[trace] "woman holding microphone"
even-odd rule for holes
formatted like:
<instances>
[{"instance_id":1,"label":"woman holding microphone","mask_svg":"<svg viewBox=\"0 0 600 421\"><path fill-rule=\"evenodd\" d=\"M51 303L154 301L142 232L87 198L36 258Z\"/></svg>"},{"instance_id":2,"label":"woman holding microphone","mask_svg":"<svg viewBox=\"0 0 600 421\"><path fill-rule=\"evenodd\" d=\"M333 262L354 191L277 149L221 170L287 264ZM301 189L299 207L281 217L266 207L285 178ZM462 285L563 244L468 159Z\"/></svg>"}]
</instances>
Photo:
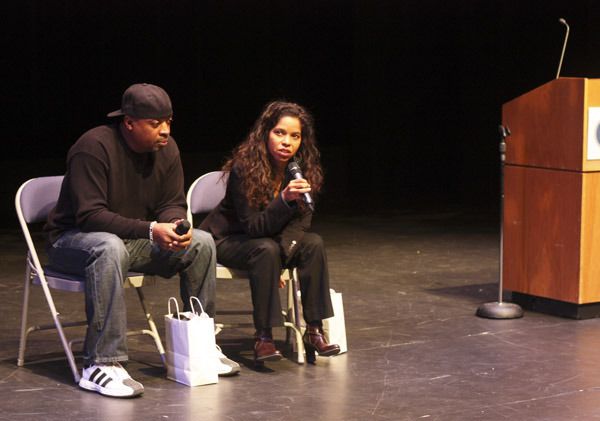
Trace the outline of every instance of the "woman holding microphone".
<instances>
[{"instance_id":1,"label":"woman holding microphone","mask_svg":"<svg viewBox=\"0 0 600 421\"><path fill-rule=\"evenodd\" d=\"M282 270L287 267L296 267L299 275L303 312L307 327L303 340L309 362L315 363L315 354L330 356L339 353L339 346L327 343L322 331L322 320L333 316L329 287L328 267L324 246L320 236L309 231L312 215L312 202L305 197L307 193L314 196L321 190L323 176L315 137L312 117L301 105L288 102L277 101L267 104L244 141L234 149L231 158L223 165L223 170L229 172L226 195L219 205L205 218L200 227L213 235L217 246L217 261L229 267L246 270L250 279L255 335L254 358L257 364L281 359L281 354L273 344L272 327L283 326L283 320L278 289ZM290 162L302 166L303 175L294 177L288 169Z\"/></svg>"}]
</instances>

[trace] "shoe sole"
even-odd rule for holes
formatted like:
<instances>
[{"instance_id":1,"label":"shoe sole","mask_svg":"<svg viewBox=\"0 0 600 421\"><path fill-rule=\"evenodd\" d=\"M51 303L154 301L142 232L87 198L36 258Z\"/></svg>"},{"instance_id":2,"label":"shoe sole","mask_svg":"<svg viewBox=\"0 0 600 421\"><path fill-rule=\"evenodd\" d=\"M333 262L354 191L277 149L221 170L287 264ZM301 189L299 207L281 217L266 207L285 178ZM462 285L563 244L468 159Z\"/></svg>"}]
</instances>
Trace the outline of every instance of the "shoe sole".
<instances>
[{"instance_id":1,"label":"shoe sole","mask_svg":"<svg viewBox=\"0 0 600 421\"><path fill-rule=\"evenodd\" d=\"M127 393L119 394L109 390L95 383L85 379L86 378L81 378L79 383L79 387L85 390L91 391L99 393L104 396L114 397L119 398L132 398L141 395L144 391L142 390L138 391L134 391L131 393Z\"/></svg>"},{"instance_id":2,"label":"shoe sole","mask_svg":"<svg viewBox=\"0 0 600 421\"><path fill-rule=\"evenodd\" d=\"M324 357L327 357L336 355L340 353L340 349L335 349L327 352L321 353L319 354L317 351L317 355Z\"/></svg>"},{"instance_id":3,"label":"shoe sole","mask_svg":"<svg viewBox=\"0 0 600 421\"><path fill-rule=\"evenodd\" d=\"M236 375L240 372L240 368L238 367L232 367L231 371L223 373L218 373L218 376L221 377L231 377Z\"/></svg>"},{"instance_id":4,"label":"shoe sole","mask_svg":"<svg viewBox=\"0 0 600 421\"><path fill-rule=\"evenodd\" d=\"M259 362L272 361L278 361L282 359L282 355L274 354L272 355L271 355L263 357L259 357L255 358L255 361Z\"/></svg>"}]
</instances>

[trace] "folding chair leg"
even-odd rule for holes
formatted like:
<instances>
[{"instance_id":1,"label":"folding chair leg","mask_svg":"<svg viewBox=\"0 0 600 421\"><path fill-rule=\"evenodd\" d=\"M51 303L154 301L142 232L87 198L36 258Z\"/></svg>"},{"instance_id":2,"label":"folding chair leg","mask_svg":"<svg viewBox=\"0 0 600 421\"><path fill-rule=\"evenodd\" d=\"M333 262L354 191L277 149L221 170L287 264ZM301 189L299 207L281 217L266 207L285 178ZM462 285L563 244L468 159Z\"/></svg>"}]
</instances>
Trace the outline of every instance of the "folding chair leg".
<instances>
[{"instance_id":1,"label":"folding chair leg","mask_svg":"<svg viewBox=\"0 0 600 421\"><path fill-rule=\"evenodd\" d=\"M40 280L42 288L54 322L54 325L57 331L75 381L77 384L81 377L77 368L74 357L64 331L52 298L46 280L42 276ZM17 366L24 366L26 344L29 333L38 329L35 327L27 328L29 298L30 296L31 270L28 263L26 269L22 318L21 331ZM42 328L46 329L47 327Z\"/></svg>"},{"instance_id":2,"label":"folding chair leg","mask_svg":"<svg viewBox=\"0 0 600 421\"><path fill-rule=\"evenodd\" d=\"M297 353L297 363L302 364L305 362L304 347L302 336L302 331L300 310L299 297L299 283L296 269L294 269L290 278L288 285L288 313L287 311L288 320L284 324L287 328L293 330L295 338L295 342ZM286 337L289 338L289 330L286 333Z\"/></svg>"},{"instance_id":3,"label":"folding chair leg","mask_svg":"<svg viewBox=\"0 0 600 421\"><path fill-rule=\"evenodd\" d=\"M147 310L145 303L143 292L141 287L135 287L136 292L137 291L140 303L149 326L151 330L143 330L142 332L151 336L154 340L161 359L162 364L166 367L166 355L155 323L151 314Z\"/></svg>"},{"instance_id":4,"label":"folding chair leg","mask_svg":"<svg viewBox=\"0 0 600 421\"><path fill-rule=\"evenodd\" d=\"M59 318L59 314L56 309L52 298L50 293L48 284L43 276L41 276L41 285L45 295L48 304L57 330L71 369L75 382L78 383L81 377L77 368L74 356L72 352L69 344L65 335L62 324Z\"/></svg>"},{"instance_id":5,"label":"folding chair leg","mask_svg":"<svg viewBox=\"0 0 600 421\"><path fill-rule=\"evenodd\" d=\"M291 281L293 295L292 299L294 318L296 327L300 330L301 328L301 324L300 305L299 298L300 292L299 287L299 283L297 275L297 271L298 270L294 269Z\"/></svg>"},{"instance_id":6,"label":"folding chair leg","mask_svg":"<svg viewBox=\"0 0 600 421\"><path fill-rule=\"evenodd\" d=\"M24 291L22 310L21 324L21 328L17 364L20 367L24 365L24 358L25 352L28 333L27 325L28 319L28 310L30 290L30 278L31 272L30 268L28 264L26 264Z\"/></svg>"}]
</instances>

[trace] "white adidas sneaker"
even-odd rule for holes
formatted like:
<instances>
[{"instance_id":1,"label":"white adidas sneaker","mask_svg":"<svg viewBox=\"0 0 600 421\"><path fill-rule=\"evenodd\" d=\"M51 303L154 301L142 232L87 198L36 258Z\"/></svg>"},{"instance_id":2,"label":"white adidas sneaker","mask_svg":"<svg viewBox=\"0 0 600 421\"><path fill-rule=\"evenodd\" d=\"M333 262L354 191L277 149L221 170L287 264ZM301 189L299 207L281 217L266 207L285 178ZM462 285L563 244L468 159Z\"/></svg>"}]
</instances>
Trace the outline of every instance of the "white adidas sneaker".
<instances>
[{"instance_id":1,"label":"white adidas sneaker","mask_svg":"<svg viewBox=\"0 0 600 421\"><path fill-rule=\"evenodd\" d=\"M144 389L142 384L132 379L124 368L117 362L112 363L96 364L82 370L82 377L79 382L79 387L90 391L94 391L106 396L125 398L134 397L142 394Z\"/></svg>"},{"instance_id":2,"label":"white adidas sneaker","mask_svg":"<svg viewBox=\"0 0 600 421\"><path fill-rule=\"evenodd\" d=\"M218 361L217 364L217 369L218 375L222 377L226 377L233 376L240 372L240 365L236 362L226 357L222 352L220 347L216 344L216 349Z\"/></svg>"}]
</instances>

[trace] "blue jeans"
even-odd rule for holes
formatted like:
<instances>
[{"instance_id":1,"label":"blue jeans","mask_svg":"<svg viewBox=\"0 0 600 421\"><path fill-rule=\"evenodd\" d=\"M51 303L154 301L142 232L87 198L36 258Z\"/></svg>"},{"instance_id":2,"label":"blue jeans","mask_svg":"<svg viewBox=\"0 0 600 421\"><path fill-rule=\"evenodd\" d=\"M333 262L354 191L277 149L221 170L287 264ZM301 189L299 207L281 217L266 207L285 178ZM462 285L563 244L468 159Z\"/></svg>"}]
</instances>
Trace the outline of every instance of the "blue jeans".
<instances>
[{"instance_id":1,"label":"blue jeans","mask_svg":"<svg viewBox=\"0 0 600 421\"><path fill-rule=\"evenodd\" d=\"M84 346L84 364L124 361L128 360L126 337L126 310L123 291L123 282L128 271L132 271L169 278L179 272L180 280L180 292L184 305L184 310L189 310L189 297L194 296L199 298L205 311L214 318L215 308L216 253L212 235L194 228L191 245L184 251L172 252L163 250L146 239L124 240L113 234L104 232L93 232L85 233L78 230L71 230L66 232L48 248L49 264L62 272L83 276L86 280L85 295L85 303L88 326Z\"/></svg>"}]
</instances>

